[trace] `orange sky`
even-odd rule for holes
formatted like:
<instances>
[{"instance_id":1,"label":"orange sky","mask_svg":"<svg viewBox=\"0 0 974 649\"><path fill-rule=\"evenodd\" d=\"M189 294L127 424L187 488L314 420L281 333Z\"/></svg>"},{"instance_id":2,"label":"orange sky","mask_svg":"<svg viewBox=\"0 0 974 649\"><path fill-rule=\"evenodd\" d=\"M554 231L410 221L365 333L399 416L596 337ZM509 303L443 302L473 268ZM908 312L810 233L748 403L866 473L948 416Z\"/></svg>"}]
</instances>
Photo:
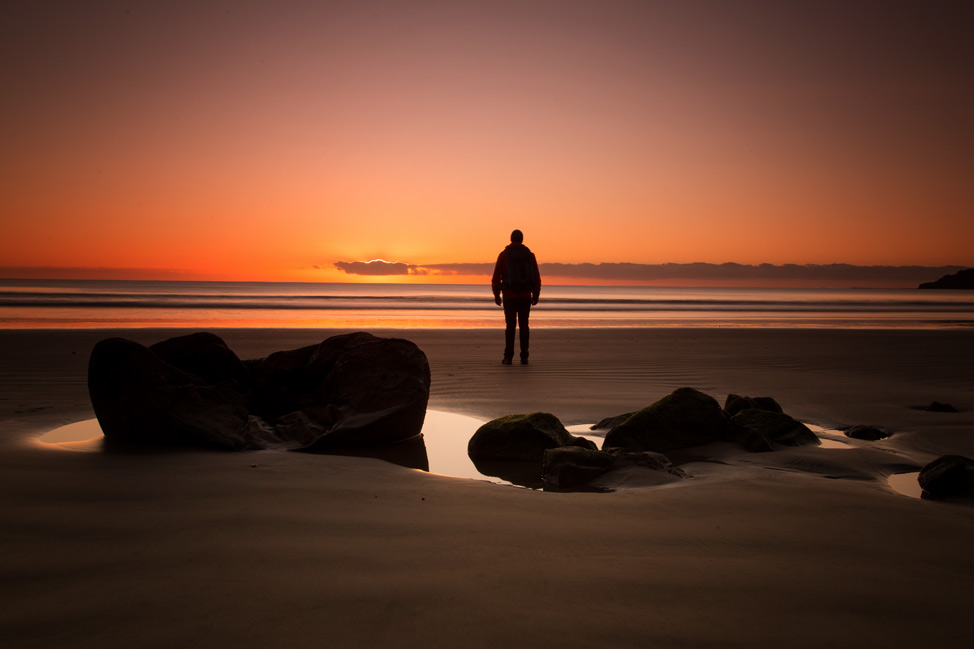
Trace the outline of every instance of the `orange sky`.
<instances>
[{"instance_id":1,"label":"orange sky","mask_svg":"<svg viewBox=\"0 0 974 649\"><path fill-rule=\"evenodd\" d=\"M96 269L156 269L193 277L266 280L349 281L332 263L379 258L419 265L492 261L516 226L542 262L930 265L974 266L974 94L970 12L965 3L747 2L252 2L120 3L97 0L83 3L37 2L0 10L3 145L0 149L0 267Z\"/></svg>"}]
</instances>

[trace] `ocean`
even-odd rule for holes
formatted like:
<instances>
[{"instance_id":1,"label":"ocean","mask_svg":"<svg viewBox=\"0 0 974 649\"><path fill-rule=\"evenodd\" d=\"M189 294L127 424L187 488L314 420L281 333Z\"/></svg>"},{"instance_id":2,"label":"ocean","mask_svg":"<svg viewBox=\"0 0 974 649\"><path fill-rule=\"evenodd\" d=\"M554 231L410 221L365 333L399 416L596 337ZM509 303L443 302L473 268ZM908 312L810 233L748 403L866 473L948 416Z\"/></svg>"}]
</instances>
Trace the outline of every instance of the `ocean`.
<instances>
[{"instance_id":1,"label":"ocean","mask_svg":"<svg viewBox=\"0 0 974 649\"><path fill-rule=\"evenodd\" d=\"M0 279L0 329L72 328L85 329L167 327L209 328L242 327L333 328L477 328L502 326L503 316L487 285L454 285L355 283L309 283ZM737 327L806 328L968 328L974 326L974 291L894 289L716 288L551 285L543 287L540 304L532 310L531 321L533 327Z\"/></svg>"}]
</instances>

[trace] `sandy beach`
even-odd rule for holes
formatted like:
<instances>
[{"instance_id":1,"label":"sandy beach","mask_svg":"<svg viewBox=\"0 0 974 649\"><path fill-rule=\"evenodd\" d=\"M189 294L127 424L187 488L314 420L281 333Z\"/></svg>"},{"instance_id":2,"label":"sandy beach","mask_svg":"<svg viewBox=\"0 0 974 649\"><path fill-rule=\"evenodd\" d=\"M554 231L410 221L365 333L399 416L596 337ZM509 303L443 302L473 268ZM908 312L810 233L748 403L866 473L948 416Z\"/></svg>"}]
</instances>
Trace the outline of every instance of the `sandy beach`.
<instances>
[{"instance_id":1,"label":"sandy beach","mask_svg":"<svg viewBox=\"0 0 974 649\"><path fill-rule=\"evenodd\" d=\"M5 647L797 647L932 646L966 639L968 610L974 602L974 507L915 499L893 492L885 478L948 453L974 457L974 331L702 329L534 329L531 366L501 366L501 330L373 330L414 340L429 357L432 374L430 408L488 419L512 413L549 411L571 426L644 407L681 386L696 387L722 402L728 393L774 397L792 417L828 428L854 424L880 425L894 434L882 443L851 440L848 449L806 448L705 462L689 453L683 459L693 479L656 489L629 488L606 494L558 494L423 473L373 459L271 452L222 453L196 450L127 454L46 448L35 437L57 426L93 417L85 385L88 354L96 341L117 334L149 345L183 331L0 331L0 499L2 515L0 636ZM339 330L216 330L242 359L322 341ZM938 413L919 409L932 401L950 403L962 412Z\"/></svg>"}]
</instances>

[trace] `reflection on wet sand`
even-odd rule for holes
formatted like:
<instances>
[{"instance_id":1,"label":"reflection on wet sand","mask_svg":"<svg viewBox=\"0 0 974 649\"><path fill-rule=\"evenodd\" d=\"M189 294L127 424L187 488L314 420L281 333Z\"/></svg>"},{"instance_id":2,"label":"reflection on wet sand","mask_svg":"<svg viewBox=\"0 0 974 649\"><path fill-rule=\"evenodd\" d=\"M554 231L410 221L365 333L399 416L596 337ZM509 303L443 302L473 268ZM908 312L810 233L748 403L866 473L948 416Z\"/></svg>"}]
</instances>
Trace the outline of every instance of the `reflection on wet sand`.
<instances>
[{"instance_id":1,"label":"reflection on wet sand","mask_svg":"<svg viewBox=\"0 0 974 649\"><path fill-rule=\"evenodd\" d=\"M430 470L428 453L423 434L417 436L396 444L373 447L337 449L327 451L322 454L359 457L380 459L403 467L425 471Z\"/></svg>"}]
</instances>

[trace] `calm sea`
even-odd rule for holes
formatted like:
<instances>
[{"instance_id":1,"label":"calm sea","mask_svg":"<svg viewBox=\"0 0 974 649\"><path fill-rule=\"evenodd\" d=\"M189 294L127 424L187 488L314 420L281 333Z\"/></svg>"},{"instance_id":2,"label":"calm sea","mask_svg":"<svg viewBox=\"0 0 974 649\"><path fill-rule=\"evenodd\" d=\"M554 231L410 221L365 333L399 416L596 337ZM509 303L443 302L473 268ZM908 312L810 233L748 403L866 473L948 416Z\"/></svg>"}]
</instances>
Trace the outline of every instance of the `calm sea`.
<instances>
[{"instance_id":1,"label":"calm sea","mask_svg":"<svg viewBox=\"0 0 974 649\"><path fill-rule=\"evenodd\" d=\"M0 328L256 327L391 328L472 328L501 326L502 312L493 302L488 285L323 284L299 283L35 280L0 280ZM898 289L800 289L558 286L544 286L541 303L532 311L532 325L538 327L792 327L857 328L965 328L974 326L974 291Z\"/></svg>"}]
</instances>

